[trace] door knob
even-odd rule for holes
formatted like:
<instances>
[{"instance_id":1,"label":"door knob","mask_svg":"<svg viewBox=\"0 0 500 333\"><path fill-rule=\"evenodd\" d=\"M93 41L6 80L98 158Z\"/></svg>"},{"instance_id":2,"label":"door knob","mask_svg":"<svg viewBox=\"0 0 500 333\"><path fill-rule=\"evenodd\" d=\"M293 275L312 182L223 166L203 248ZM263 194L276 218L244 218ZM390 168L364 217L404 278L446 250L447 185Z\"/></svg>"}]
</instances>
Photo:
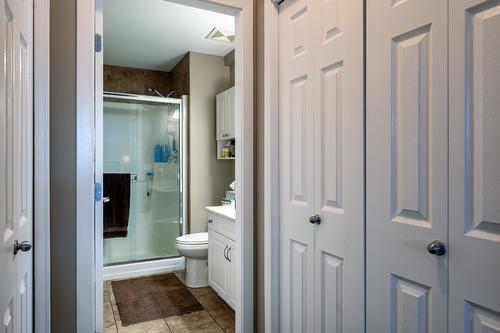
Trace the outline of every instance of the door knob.
<instances>
[{"instance_id":1,"label":"door knob","mask_svg":"<svg viewBox=\"0 0 500 333\"><path fill-rule=\"evenodd\" d=\"M107 203L111 201L112 200L108 197L103 197L102 201L104 202L102 203Z\"/></svg>"},{"instance_id":2,"label":"door knob","mask_svg":"<svg viewBox=\"0 0 500 333\"><path fill-rule=\"evenodd\" d=\"M26 252L32 249L32 244L28 241L24 241L20 243L19 244L18 240L15 240L14 245L14 255L18 255L17 254L19 251Z\"/></svg>"},{"instance_id":3,"label":"door knob","mask_svg":"<svg viewBox=\"0 0 500 333\"><path fill-rule=\"evenodd\" d=\"M320 215L313 215L315 216L311 216L309 220L310 223L319 225L321 223L321 219Z\"/></svg>"},{"instance_id":4,"label":"door knob","mask_svg":"<svg viewBox=\"0 0 500 333\"><path fill-rule=\"evenodd\" d=\"M442 256L446 253L446 245L442 242L438 240L434 240L434 241L427 245L427 251L433 255Z\"/></svg>"}]
</instances>

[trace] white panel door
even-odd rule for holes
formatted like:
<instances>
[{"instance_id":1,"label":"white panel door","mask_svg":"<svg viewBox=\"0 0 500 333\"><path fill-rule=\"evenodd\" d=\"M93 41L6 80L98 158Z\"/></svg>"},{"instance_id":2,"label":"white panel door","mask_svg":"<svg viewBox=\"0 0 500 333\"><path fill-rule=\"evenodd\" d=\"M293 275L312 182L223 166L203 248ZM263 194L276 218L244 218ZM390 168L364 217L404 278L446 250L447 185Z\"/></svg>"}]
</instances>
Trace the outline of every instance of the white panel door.
<instances>
[{"instance_id":1,"label":"white panel door","mask_svg":"<svg viewBox=\"0 0 500 333\"><path fill-rule=\"evenodd\" d=\"M447 115L447 0L369 0L367 4L367 158L366 228L367 232L367 332L447 332L447 255L440 256L431 254L426 247L435 240L447 243L448 132Z\"/></svg>"},{"instance_id":2,"label":"white panel door","mask_svg":"<svg viewBox=\"0 0 500 333\"><path fill-rule=\"evenodd\" d=\"M500 1L466 0L450 0L450 86L449 90L450 106L450 185L449 215L450 219L450 301L449 332L458 333L500 332L500 66Z\"/></svg>"},{"instance_id":3,"label":"white panel door","mask_svg":"<svg viewBox=\"0 0 500 333\"><path fill-rule=\"evenodd\" d=\"M0 235L0 331L17 333L32 332L33 321L32 308L33 281L31 244L33 237L33 204L32 200L33 177L33 149L32 144L33 138L32 77L32 51L33 5L31 0L8 0L2 2L0 14L0 44L2 56L2 65L0 69L0 184L0 208L2 233ZM16 254L14 254L16 240L20 243Z\"/></svg>"},{"instance_id":4,"label":"white panel door","mask_svg":"<svg viewBox=\"0 0 500 333\"><path fill-rule=\"evenodd\" d=\"M314 26L316 30L311 37L316 45L314 49L314 136L315 212L321 219L321 223L316 227L315 246L315 332L339 333L344 332L362 332L364 327L364 237L363 130L363 0L316 0L312 2L314 14Z\"/></svg>"},{"instance_id":5,"label":"white panel door","mask_svg":"<svg viewBox=\"0 0 500 333\"><path fill-rule=\"evenodd\" d=\"M279 84L280 168L281 328L283 332L362 332L364 328L363 165L363 1L327 0L287 0L279 7Z\"/></svg>"},{"instance_id":6,"label":"white panel door","mask_svg":"<svg viewBox=\"0 0 500 333\"><path fill-rule=\"evenodd\" d=\"M280 261L281 328L282 332L314 332L314 226L309 223L309 219L314 213L314 181L314 78L314 50L316 46L312 37L315 32L313 25L316 19L311 7L316 0L287 0L280 6L279 21L279 150L280 214Z\"/></svg>"}]
</instances>

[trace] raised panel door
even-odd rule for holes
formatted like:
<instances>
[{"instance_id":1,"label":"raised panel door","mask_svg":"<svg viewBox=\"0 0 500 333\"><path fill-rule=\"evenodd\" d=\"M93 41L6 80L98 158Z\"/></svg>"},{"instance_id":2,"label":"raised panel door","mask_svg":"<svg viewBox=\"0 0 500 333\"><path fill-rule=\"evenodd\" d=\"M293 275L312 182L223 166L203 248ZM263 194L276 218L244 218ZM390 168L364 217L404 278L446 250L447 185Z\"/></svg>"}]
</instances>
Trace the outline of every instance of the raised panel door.
<instances>
[{"instance_id":1,"label":"raised panel door","mask_svg":"<svg viewBox=\"0 0 500 333\"><path fill-rule=\"evenodd\" d=\"M363 0L317 0L312 2L315 32L311 37L315 43L314 52L314 135L315 213L320 216L322 222L315 227L315 332L362 332L364 328L364 246L363 131Z\"/></svg>"},{"instance_id":2,"label":"raised panel door","mask_svg":"<svg viewBox=\"0 0 500 333\"><path fill-rule=\"evenodd\" d=\"M500 332L500 136L500 56L500 1L471 1L459 0L450 2L450 37L449 50L450 86L449 90L450 106L450 115L449 140L450 144L449 181L450 250L449 255L450 265L449 326L452 333Z\"/></svg>"},{"instance_id":3,"label":"raised panel door","mask_svg":"<svg viewBox=\"0 0 500 333\"><path fill-rule=\"evenodd\" d=\"M367 251L366 264L367 270L366 319L369 332L447 332L447 286L448 278L447 255L441 256L433 255L427 251L427 245L437 239L446 245L448 239L447 192L448 161L447 56L447 12L448 2L444 0L374 0L367 2L367 82L366 101L367 127L366 140L367 144L366 159L367 176L366 191L366 233Z\"/></svg>"},{"instance_id":4,"label":"raised panel door","mask_svg":"<svg viewBox=\"0 0 500 333\"><path fill-rule=\"evenodd\" d=\"M279 172L280 194L280 288L281 328L282 332L314 332L314 228L309 222L309 217L314 214L314 108L314 44L313 40L315 15L312 8L316 0L283 1L279 9Z\"/></svg>"},{"instance_id":5,"label":"raised panel door","mask_svg":"<svg viewBox=\"0 0 500 333\"><path fill-rule=\"evenodd\" d=\"M14 242L33 241L33 145L33 100L32 96L33 76L33 41L32 37L33 21L33 4L31 0L7 0L2 2L0 14L0 50L2 58L0 69L0 184L0 224L2 232L0 238L0 331L17 333L32 332L33 320L33 251L14 253Z\"/></svg>"}]
</instances>

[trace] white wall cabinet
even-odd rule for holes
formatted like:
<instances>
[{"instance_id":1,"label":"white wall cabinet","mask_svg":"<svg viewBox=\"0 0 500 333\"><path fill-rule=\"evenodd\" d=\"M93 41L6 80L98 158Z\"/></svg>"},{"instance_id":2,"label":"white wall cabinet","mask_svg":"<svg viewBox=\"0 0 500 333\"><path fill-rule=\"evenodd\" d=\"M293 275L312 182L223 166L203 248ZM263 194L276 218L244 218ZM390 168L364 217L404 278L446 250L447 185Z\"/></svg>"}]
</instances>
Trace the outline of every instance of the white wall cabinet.
<instances>
[{"instance_id":1,"label":"white wall cabinet","mask_svg":"<svg viewBox=\"0 0 500 333\"><path fill-rule=\"evenodd\" d=\"M208 278L209 284L217 293L231 308L235 309L235 299L236 295L235 286L235 282L236 266L235 261L237 257L237 247L234 238L234 221L222 217L209 214L208 237L208 262L209 274Z\"/></svg>"},{"instance_id":2,"label":"white wall cabinet","mask_svg":"<svg viewBox=\"0 0 500 333\"><path fill-rule=\"evenodd\" d=\"M235 91L234 86L216 96L216 140L226 140L235 138Z\"/></svg>"}]
</instances>

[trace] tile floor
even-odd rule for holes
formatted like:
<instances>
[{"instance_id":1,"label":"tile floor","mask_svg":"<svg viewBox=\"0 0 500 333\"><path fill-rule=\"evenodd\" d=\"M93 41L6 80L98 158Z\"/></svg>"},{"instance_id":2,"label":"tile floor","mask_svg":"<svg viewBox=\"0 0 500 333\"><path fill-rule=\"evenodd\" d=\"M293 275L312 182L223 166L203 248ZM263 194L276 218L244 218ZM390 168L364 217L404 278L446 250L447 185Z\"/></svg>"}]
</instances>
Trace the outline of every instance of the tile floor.
<instances>
[{"instance_id":1,"label":"tile floor","mask_svg":"<svg viewBox=\"0 0 500 333\"><path fill-rule=\"evenodd\" d=\"M204 308L204 310L147 322L140 323L123 327L120 318L113 292L111 282L105 282L104 287L104 333L177 333L200 332L234 332L235 322L234 311L223 301L218 296L211 287L193 289L188 288L194 296Z\"/></svg>"}]
</instances>

